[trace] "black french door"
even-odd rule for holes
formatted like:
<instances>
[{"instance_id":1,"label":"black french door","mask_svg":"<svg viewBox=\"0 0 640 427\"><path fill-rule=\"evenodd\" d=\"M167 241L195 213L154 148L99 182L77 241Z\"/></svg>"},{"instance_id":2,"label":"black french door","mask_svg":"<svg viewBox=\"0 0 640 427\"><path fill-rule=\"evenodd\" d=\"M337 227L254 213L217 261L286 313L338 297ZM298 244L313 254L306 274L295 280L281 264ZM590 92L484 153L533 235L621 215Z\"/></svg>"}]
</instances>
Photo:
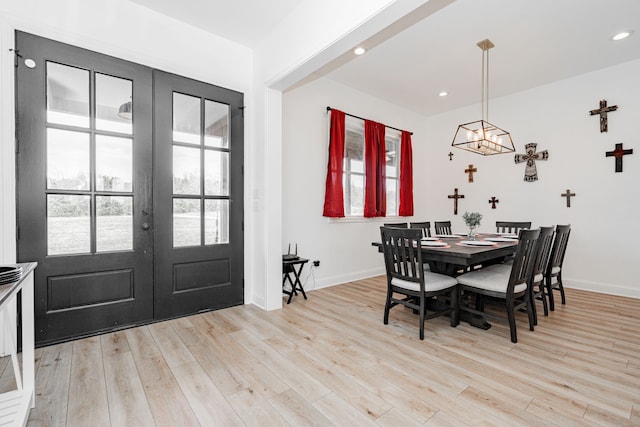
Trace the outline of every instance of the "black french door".
<instances>
[{"instance_id":1,"label":"black french door","mask_svg":"<svg viewBox=\"0 0 640 427\"><path fill-rule=\"evenodd\" d=\"M156 318L168 318L210 309L243 303L243 224L242 181L243 94L159 71L154 71L155 170L173 170L172 174L155 172L154 177L154 189L156 236L156 291L155 296Z\"/></svg>"},{"instance_id":2,"label":"black french door","mask_svg":"<svg viewBox=\"0 0 640 427\"><path fill-rule=\"evenodd\" d=\"M16 73L18 261L37 261L39 265L35 273L36 344L42 345L156 320L243 303L242 262L242 94L176 76L169 80L194 87L186 92L203 106L198 127L193 127L191 104L174 94L174 89L166 84L167 75L137 64L17 31L16 48L20 54Z\"/></svg>"}]
</instances>

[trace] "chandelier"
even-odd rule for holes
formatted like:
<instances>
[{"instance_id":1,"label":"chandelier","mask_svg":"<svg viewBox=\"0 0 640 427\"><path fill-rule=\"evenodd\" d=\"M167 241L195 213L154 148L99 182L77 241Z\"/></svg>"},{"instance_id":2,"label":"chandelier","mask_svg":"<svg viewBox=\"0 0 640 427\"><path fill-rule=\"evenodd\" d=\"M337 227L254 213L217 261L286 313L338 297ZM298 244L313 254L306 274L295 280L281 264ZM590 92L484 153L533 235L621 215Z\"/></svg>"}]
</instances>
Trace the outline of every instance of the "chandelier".
<instances>
[{"instance_id":1,"label":"chandelier","mask_svg":"<svg viewBox=\"0 0 640 427\"><path fill-rule=\"evenodd\" d=\"M477 43L477 46L482 49L482 115L481 120L476 121L459 125L451 145L455 147L483 155L490 155L515 152L515 148L510 133L503 129L488 122L489 60L489 50L495 46L490 40L486 39Z\"/></svg>"}]
</instances>

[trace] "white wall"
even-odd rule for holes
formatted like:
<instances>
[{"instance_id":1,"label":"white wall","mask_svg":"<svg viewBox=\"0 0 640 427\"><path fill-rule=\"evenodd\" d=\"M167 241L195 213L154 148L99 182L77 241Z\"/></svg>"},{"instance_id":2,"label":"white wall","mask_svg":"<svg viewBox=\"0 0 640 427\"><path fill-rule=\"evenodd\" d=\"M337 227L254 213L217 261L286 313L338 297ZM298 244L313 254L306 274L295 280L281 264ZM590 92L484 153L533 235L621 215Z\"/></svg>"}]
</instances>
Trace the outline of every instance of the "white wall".
<instances>
[{"instance_id":1,"label":"white wall","mask_svg":"<svg viewBox=\"0 0 640 427\"><path fill-rule=\"evenodd\" d=\"M427 3L433 6L421 11L422 15L433 12L451 0L357 0L346 2L335 0L320 2L309 0L300 3L270 34L265 35L262 42L255 50L254 96L249 106L254 115L253 127L257 134L251 158L255 160L246 165L255 175L247 191L250 196L249 216L246 225L248 244L247 261L252 265L248 279L253 285L253 303L268 309L276 309L282 306L281 280L282 212L282 95L280 91L296 84L324 65L351 51L353 47L383 31L386 27L419 10ZM401 25L410 25L403 20Z\"/></svg>"},{"instance_id":2,"label":"white wall","mask_svg":"<svg viewBox=\"0 0 640 427\"><path fill-rule=\"evenodd\" d=\"M456 229L465 229L460 215L466 210L481 212L484 216L481 230L491 230L496 220L531 220L534 226L542 226L571 223L572 229L562 277L568 286L608 293L640 297L640 262L638 215L640 208L640 143L637 130L637 121L640 116L640 60L631 62L561 81L507 97L491 100L489 121L511 132L517 153L524 153L524 144L535 142L539 151L549 150L549 160L537 162L539 181L530 183L523 181L525 164L515 164L513 155L483 157L449 147L458 124L480 119L480 106L475 106L428 118L430 157L416 158L415 163L428 162L429 168L415 170L416 188L422 187L427 197L416 197L416 213L431 219L452 218ZM599 108L600 99L606 99L609 105L619 105L619 110L609 114L609 132L599 133L599 116L590 116L588 111ZM624 156L622 173L614 173L614 158L605 158L605 152L613 150L616 143L623 143L625 148L633 148L635 154ZM452 193L455 186L466 198L459 201L459 216L453 217L453 203L445 197ZM468 183L464 171L471 162L478 170L472 183ZM566 207L566 199L560 196L567 188L576 193L570 208ZM490 209L488 201L493 195L500 200L495 210ZM450 163L446 154L452 151L456 154ZM433 185L429 183L447 183L443 185Z\"/></svg>"},{"instance_id":3,"label":"white wall","mask_svg":"<svg viewBox=\"0 0 640 427\"><path fill-rule=\"evenodd\" d=\"M353 223L328 222L322 215L327 156L326 105L394 126L413 131L415 220L452 220L455 230L465 230L461 217L465 210L481 212L484 216L480 230L492 231L496 220L531 220L535 226L571 223L572 228L563 277L567 286L609 293L640 297L639 229L637 219L640 208L640 144L635 130L640 111L640 60L587 74L492 101L490 121L512 132L517 153L523 153L525 143L538 142L538 150L549 150L549 161L537 161L539 182L523 182L524 164L515 165L513 155L483 157L452 148L450 144L458 124L480 119L480 105L426 118L355 91L327 79L320 80L288 92L284 95L283 243L298 242L301 255L322 261L306 286L322 287L383 272L381 257L369 244L377 238L379 219ZM599 118L589 116L589 110L597 108L601 98L620 108L609 116L609 133L599 133ZM624 143L624 148L634 148L635 154L624 157L624 173L614 173L614 158L605 158L605 152L613 150L615 143ZM453 202L446 197L457 187L466 198L459 201L459 216L453 216ZM468 183L464 171L470 163L479 169L473 183ZM561 195L567 188L576 193L569 209ZM501 200L494 211L488 202L492 195ZM452 162L447 155L451 150L455 154Z\"/></svg>"}]
</instances>

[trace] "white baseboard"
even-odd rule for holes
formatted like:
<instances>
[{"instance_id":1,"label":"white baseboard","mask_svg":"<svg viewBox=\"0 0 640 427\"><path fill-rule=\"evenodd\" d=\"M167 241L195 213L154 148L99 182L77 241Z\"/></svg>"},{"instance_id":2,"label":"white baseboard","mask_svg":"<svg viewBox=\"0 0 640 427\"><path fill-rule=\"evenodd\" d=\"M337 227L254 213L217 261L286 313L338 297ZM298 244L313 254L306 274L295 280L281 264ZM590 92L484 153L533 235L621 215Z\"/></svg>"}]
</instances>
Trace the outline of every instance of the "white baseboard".
<instances>
[{"instance_id":1,"label":"white baseboard","mask_svg":"<svg viewBox=\"0 0 640 427\"><path fill-rule=\"evenodd\" d=\"M379 268L342 275L323 278L314 282L313 272L303 277L303 285L306 290L320 289L353 281L360 280L385 274L385 268ZM563 282L566 288L570 288L606 294L635 298L640 299L640 288L631 288L613 284L575 280L564 278Z\"/></svg>"},{"instance_id":2,"label":"white baseboard","mask_svg":"<svg viewBox=\"0 0 640 427\"><path fill-rule=\"evenodd\" d=\"M320 279L315 279L315 272L312 268L308 274L303 273L302 283L305 291L311 291L315 289L320 289L359 280L386 274L384 266L383 267L340 275L322 278Z\"/></svg>"},{"instance_id":3,"label":"white baseboard","mask_svg":"<svg viewBox=\"0 0 640 427\"><path fill-rule=\"evenodd\" d=\"M569 279L563 278L563 283L564 287L606 294L628 297L640 299L640 288L629 288L613 284L593 282Z\"/></svg>"}]
</instances>

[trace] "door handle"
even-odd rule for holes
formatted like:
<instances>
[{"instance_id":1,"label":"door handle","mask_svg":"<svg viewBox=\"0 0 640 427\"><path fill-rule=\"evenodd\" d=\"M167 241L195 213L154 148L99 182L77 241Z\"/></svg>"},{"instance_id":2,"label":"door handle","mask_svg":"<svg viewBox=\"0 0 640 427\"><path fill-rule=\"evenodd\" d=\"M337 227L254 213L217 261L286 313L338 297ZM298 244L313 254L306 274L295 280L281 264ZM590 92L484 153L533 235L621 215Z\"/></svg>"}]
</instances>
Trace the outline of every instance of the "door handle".
<instances>
[{"instance_id":1,"label":"door handle","mask_svg":"<svg viewBox=\"0 0 640 427\"><path fill-rule=\"evenodd\" d=\"M142 224L141 228L146 231L150 229L150 227L149 223L146 223L146 222Z\"/></svg>"}]
</instances>

